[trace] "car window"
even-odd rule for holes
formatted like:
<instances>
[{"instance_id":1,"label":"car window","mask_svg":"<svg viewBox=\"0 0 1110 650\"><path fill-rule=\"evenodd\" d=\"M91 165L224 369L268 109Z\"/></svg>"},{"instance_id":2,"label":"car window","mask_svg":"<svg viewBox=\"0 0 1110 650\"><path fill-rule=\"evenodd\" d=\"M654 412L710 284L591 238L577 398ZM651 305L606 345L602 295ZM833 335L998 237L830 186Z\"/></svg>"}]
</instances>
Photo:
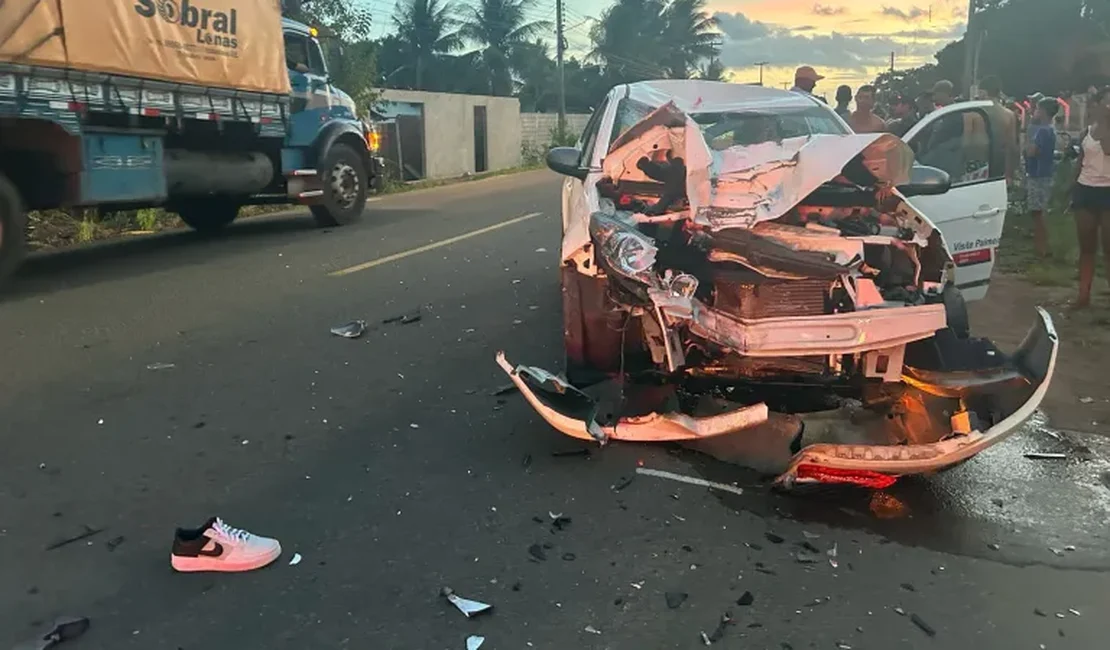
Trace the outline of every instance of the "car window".
<instances>
[{"instance_id":1,"label":"car window","mask_svg":"<svg viewBox=\"0 0 1110 650\"><path fill-rule=\"evenodd\" d=\"M608 142L609 148L621 136L631 128L654 112L655 108L642 102L627 97L620 100L617 106L613 130Z\"/></svg>"},{"instance_id":2,"label":"car window","mask_svg":"<svg viewBox=\"0 0 1110 650\"><path fill-rule=\"evenodd\" d=\"M720 150L733 146L748 146L791 138L815 135L845 135L849 132L837 118L824 107L814 106L790 111L766 112L705 113L693 115L694 119L702 128L703 134L712 149Z\"/></svg>"},{"instance_id":3,"label":"car window","mask_svg":"<svg viewBox=\"0 0 1110 650\"><path fill-rule=\"evenodd\" d=\"M593 158L593 154L596 144L598 138L598 134L602 120L607 110L609 101L607 97L595 111L587 123L580 140L580 147L582 152L579 163L580 168L588 168Z\"/></svg>"},{"instance_id":4,"label":"car window","mask_svg":"<svg viewBox=\"0 0 1110 650\"><path fill-rule=\"evenodd\" d=\"M950 175L953 187L989 180L1004 178L1006 173L1005 154L990 129L990 119L984 111L977 109L967 109L939 117L915 135L910 144L914 150L916 159L921 164L942 169Z\"/></svg>"}]
</instances>

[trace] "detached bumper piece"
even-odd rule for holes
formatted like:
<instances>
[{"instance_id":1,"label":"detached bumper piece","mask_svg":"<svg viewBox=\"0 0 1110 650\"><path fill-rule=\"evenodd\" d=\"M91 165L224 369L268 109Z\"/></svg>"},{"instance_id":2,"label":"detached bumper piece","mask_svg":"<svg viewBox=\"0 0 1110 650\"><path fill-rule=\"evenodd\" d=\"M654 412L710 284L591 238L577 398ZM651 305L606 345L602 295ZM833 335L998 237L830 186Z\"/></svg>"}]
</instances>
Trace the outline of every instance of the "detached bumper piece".
<instances>
[{"instance_id":1,"label":"detached bumper piece","mask_svg":"<svg viewBox=\"0 0 1110 650\"><path fill-rule=\"evenodd\" d=\"M621 418L612 426L603 426L597 422L598 404L590 397L561 378L539 368L511 365L503 352L498 352L497 362L540 416L554 428L564 434L577 439L605 443L609 441L647 442L685 441L709 438L738 432L765 423L768 418L768 410L765 404L760 403L713 416L700 418L678 413L652 414L644 416Z\"/></svg>"},{"instance_id":2,"label":"detached bumper piece","mask_svg":"<svg viewBox=\"0 0 1110 650\"><path fill-rule=\"evenodd\" d=\"M1029 331L1023 343L1005 365L988 368L945 372L907 369L903 380L916 396L913 401L931 412L923 415L935 422L945 419L950 428L934 443L893 445L817 444L804 447L793 459L789 467L775 482L785 488L817 483L842 483L881 488L894 482L898 476L932 473L952 467L999 443L1016 431L1036 412L1048 390L1055 369L1059 341L1050 315L1038 307L1039 320ZM968 408L947 418L940 417L946 412L927 406L937 399L957 400ZM977 405L998 413L994 424L988 427L975 426Z\"/></svg>"}]
</instances>

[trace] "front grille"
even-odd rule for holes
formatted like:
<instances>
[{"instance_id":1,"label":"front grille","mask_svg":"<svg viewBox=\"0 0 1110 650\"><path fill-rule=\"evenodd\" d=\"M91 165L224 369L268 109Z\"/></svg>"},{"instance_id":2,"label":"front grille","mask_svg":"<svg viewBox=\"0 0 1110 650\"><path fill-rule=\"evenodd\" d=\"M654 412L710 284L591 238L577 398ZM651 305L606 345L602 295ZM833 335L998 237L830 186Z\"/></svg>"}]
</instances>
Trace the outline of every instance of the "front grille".
<instances>
[{"instance_id":1,"label":"front grille","mask_svg":"<svg viewBox=\"0 0 1110 650\"><path fill-rule=\"evenodd\" d=\"M826 280L809 279L797 280L779 280L760 278L757 282L747 278L735 278L734 274L720 273L714 277L715 307L731 315L747 319L814 316L827 314L827 299L830 289L830 282Z\"/></svg>"}]
</instances>

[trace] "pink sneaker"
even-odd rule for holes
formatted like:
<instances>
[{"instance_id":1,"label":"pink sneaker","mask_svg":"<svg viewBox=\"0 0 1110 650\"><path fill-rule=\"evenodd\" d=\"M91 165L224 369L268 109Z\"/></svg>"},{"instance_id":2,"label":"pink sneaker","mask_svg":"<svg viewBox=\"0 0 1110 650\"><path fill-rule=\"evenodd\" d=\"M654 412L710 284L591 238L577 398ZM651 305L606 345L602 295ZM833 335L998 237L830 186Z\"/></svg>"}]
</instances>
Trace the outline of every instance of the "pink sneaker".
<instances>
[{"instance_id":1,"label":"pink sneaker","mask_svg":"<svg viewBox=\"0 0 1110 650\"><path fill-rule=\"evenodd\" d=\"M203 526L197 529L177 529L171 552L171 565L178 572L242 572L261 568L275 561L281 554L281 546L277 540L259 536L227 525L220 518L212 518Z\"/></svg>"}]
</instances>

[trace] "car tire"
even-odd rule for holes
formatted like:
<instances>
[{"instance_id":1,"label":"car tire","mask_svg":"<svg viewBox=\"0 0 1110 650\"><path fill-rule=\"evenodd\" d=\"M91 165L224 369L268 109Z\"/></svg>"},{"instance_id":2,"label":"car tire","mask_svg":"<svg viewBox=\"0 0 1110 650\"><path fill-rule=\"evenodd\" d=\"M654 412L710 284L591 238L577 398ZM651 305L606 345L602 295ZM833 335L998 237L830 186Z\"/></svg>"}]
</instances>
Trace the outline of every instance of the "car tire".
<instances>
[{"instance_id":1,"label":"car tire","mask_svg":"<svg viewBox=\"0 0 1110 650\"><path fill-rule=\"evenodd\" d=\"M337 143L331 147L318 167L318 171L324 194L321 203L311 206L311 211L318 225L322 227L331 227L350 224L360 217L365 207L368 190L368 181L365 161L353 148L345 144Z\"/></svg>"},{"instance_id":2,"label":"car tire","mask_svg":"<svg viewBox=\"0 0 1110 650\"><path fill-rule=\"evenodd\" d=\"M26 215L20 195L14 184L10 182L6 176L0 173L0 285L18 268L26 254Z\"/></svg>"},{"instance_id":3,"label":"car tire","mask_svg":"<svg viewBox=\"0 0 1110 650\"><path fill-rule=\"evenodd\" d=\"M241 205L236 199L228 197L209 197L184 200L173 205L173 210L177 213L184 223L197 232L204 234L213 234L219 232L235 220L239 212Z\"/></svg>"},{"instance_id":4,"label":"car tire","mask_svg":"<svg viewBox=\"0 0 1110 650\"><path fill-rule=\"evenodd\" d=\"M965 340L971 336L970 318L967 303L960 290L955 286L949 283L942 292L942 298L945 309L948 326L958 339Z\"/></svg>"}]
</instances>

